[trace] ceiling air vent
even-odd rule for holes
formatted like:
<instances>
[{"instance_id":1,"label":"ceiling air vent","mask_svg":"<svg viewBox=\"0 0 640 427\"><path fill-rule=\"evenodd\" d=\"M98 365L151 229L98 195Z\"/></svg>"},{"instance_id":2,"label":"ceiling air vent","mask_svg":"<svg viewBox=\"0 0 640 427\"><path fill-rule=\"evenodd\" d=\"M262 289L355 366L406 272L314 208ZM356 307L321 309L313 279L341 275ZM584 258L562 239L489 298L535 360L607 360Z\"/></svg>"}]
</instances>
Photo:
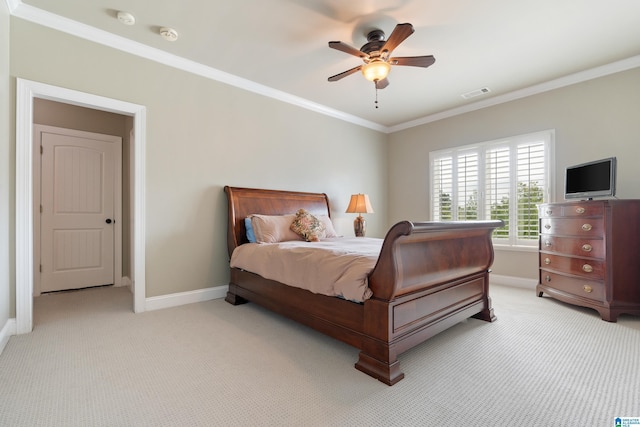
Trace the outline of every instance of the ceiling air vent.
<instances>
[{"instance_id":1,"label":"ceiling air vent","mask_svg":"<svg viewBox=\"0 0 640 427\"><path fill-rule=\"evenodd\" d=\"M468 99L485 94L490 92L490 88L484 87L479 89L465 93L461 95L464 99Z\"/></svg>"}]
</instances>

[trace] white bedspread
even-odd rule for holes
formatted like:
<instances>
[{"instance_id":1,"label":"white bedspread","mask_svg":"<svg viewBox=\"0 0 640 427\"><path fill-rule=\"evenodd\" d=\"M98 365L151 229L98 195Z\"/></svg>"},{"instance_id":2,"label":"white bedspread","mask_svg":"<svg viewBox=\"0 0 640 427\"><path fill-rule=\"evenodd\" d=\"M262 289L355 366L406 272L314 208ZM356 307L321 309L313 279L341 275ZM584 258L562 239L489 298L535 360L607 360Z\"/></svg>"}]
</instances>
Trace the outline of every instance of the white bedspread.
<instances>
[{"instance_id":1,"label":"white bedspread","mask_svg":"<svg viewBox=\"0 0 640 427\"><path fill-rule=\"evenodd\" d=\"M267 244L251 243L241 245L234 250L231 258L230 265L288 285L305 289L315 293L331 296L339 296L349 300L361 302L371 297L372 293L368 286L368 276L375 266L380 253L383 239L360 237L358 238L336 238L315 242L293 241Z\"/></svg>"}]
</instances>

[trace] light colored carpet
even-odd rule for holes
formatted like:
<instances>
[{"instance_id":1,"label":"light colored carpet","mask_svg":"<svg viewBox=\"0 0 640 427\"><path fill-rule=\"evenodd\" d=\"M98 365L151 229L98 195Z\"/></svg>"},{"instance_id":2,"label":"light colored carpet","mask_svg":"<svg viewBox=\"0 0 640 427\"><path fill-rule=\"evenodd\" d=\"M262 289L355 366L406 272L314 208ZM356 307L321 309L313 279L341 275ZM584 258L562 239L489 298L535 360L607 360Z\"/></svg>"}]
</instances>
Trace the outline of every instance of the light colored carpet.
<instances>
[{"instance_id":1,"label":"light colored carpet","mask_svg":"<svg viewBox=\"0 0 640 427\"><path fill-rule=\"evenodd\" d=\"M492 324L472 319L453 327L399 357L406 378L391 388L354 369L359 351L251 304L235 307L218 300L139 314L131 313L131 295L125 288L101 288L43 296L35 299L35 328L31 334L12 337L0 358L0 425L5 426L388 426L613 426L616 416L640 416L640 317L622 316L617 324L602 322L594 311L569 306L547 298L537 298L532 290L492 286L493 303L498 321Z\"/></svg>"}]
</instances>

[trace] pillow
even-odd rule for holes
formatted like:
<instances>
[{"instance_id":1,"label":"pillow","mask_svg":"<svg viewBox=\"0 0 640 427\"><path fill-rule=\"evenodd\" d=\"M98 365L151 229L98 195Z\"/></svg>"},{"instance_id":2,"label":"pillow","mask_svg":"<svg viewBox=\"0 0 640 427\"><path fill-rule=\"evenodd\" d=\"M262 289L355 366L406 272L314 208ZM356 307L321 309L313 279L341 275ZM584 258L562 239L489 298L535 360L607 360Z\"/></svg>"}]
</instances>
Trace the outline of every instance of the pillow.
<instances>
[{"instance_id":1,"label":"pillow","mask_svg":"<svg viewBox=\"0 0 640 427\"><path fill-rule=\"evenodd\" d=\"M320 215L316 217L324 224L325 228L325 238L329 238L340 237L335 230L332 224L332 222L329 216L325 215Z\"/></svg>"},{"instance_id":2,"label":"pillow","mask_svg":"<svg viewBox=\"0 0 640 427\"><path fill-rule=\"evenodd\" d=\"M285 241L298 240L302 240L301 236L297 234L290 229L290 225L295 218L295 214L283 215L263 215L255 214L250 216L253 230L258 243L275 243Z\"/></svg>"},{"instance_id":3,"label":"pillow","mask_svg":"<svg viewBox=\"0 0 640 427\"><path fill-rule=\"evenodd\" d=\"M252 226L251 217L248 217L244 219L246 231L246 236L249 242L252 243L256 243L256 239L254 231Z\"/></svg>"},{"instance_id":4,"label":"pillow","mask_svg":"<svg viewBox=\"0 0 640 427\"><path fill-rule=\"evenodd\" d=\"M312 242L316 242L323 238L326 236L324 223L307 211L301 208L297 213L293 221L290 226L291 230L292 230L301 236L307 241Z\"/></svg>"}]
</instances>

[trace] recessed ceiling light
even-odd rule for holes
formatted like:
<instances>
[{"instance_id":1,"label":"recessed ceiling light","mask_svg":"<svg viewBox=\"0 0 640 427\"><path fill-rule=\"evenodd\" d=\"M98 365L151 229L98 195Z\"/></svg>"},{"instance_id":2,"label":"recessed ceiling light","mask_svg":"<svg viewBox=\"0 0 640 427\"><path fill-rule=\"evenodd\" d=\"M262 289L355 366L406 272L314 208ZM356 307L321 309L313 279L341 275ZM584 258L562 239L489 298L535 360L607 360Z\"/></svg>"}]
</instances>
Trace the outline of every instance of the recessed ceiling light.
<instances>
[{"instance_id":1,"label":"recessed ceiling light","mask_svg":"<svg viewBox=\"0 0 640 427\"><path fill-rule=\"evenodd\" d=\"M122 11L118 11L120 12L117 12L117 20L126 25L134 25L135 23L135 17L130 13Z\"/></svg>"},{"instance_id":2,"label":"recessed ceiling light","mask_svg":"<svg viewBox=\"0 0 640 427\"><path fill-rule=\"evenodd\" d=\"M171 41L176 41L178 37L178 33L175 29L166 27L162 27L159 32L162 37L166 40Z\"/></svg>"}]
</instances>

